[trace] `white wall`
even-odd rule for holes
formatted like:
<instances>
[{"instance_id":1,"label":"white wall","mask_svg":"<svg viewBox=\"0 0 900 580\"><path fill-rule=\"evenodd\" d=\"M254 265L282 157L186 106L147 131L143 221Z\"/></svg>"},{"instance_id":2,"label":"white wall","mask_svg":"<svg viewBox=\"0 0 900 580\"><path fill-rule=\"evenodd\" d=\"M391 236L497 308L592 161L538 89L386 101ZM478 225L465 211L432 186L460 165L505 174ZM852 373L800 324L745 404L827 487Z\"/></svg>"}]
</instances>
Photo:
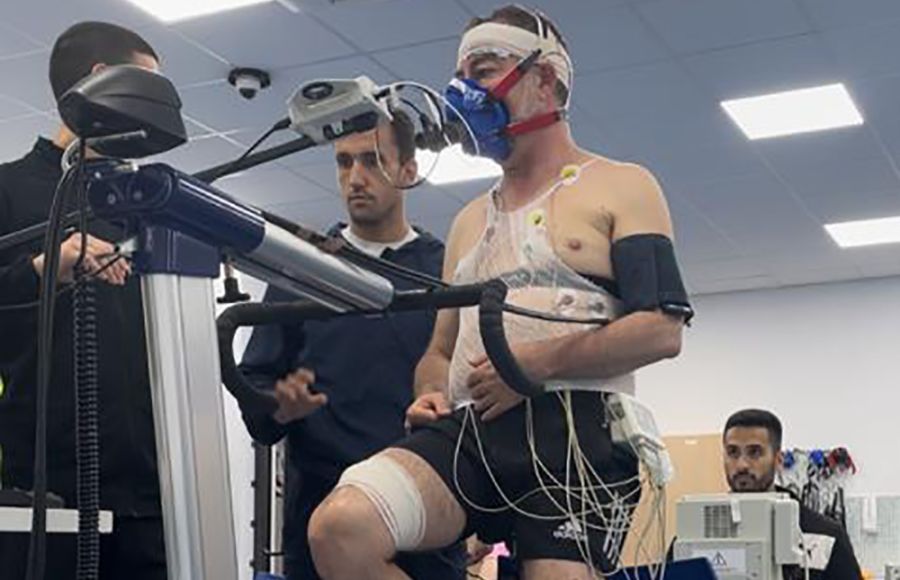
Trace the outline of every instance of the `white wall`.
<instances>
[{"instance_id":1,"label":"white wall","mask_svg":"<svg viewBox=\"0 0 900 580\"><path fill-rule=\"evenodd\" d=\"M805 448L847 446L861 470L847 490L855 494L900 494L900 465L896 452L900 429L900 278L886 278L854 282L695 297L693 302L697 313L693 326L686 331L685 345L680 358L640 371L637 394L655 410L661 430L667 434L694 434L720 431L731 412L747 406L767 408L779 415L785 427L785 446Z\"/></svg>"},{"instance_id":2,"label":"white wall","mask_svg":"<svg viewBox=\"0 0 900 580\"><path fill-rule=\"evenodd\" d=\"M254 506L252 483L254 475L254 456L251 439L243 423L238 405L232 396L224 394L224 410L229 458L229 469L231 476L233 517L235 530L238 568L240 572L239 580L249 580L253 577L250 565L253 552L253 531L251 527ZM255 301L261 300L265 289L264 284L248 276L238 274L242 291L250 294ZM234 346L235 356L239 362L250 336L250 329L240 329L235 337ZM221 278L215 285L215 291L217 296L222 294ZM226 308L219 306L219 313Z\"/></svg>"}]
</instances>

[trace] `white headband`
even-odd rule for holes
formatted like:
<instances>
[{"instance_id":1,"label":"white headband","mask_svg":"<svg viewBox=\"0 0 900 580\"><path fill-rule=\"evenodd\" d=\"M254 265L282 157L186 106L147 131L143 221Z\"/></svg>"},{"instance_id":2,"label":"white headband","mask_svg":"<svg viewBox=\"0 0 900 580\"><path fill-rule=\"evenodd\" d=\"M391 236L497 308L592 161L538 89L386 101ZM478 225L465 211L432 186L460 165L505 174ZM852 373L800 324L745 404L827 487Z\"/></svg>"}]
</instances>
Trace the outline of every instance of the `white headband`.
<instances>
[{"instance_id":1,"label":"white headband","mask_svg":"<svg viewBox=\"0 0 900 580\"><path fill-rule=\"evenodd\" d=\"M558 80L570 90L572 63L566 50L555 35L549 31L545 37L515 26L494 22L487 22L474 27L464 34L459 48L457 66L461 67L464 61L474 54L482 52L502 51L519 58L525 58L537 49L541 49L541 56L539 60L546 61L554 67Z\"/></svg>"}]
</instances>

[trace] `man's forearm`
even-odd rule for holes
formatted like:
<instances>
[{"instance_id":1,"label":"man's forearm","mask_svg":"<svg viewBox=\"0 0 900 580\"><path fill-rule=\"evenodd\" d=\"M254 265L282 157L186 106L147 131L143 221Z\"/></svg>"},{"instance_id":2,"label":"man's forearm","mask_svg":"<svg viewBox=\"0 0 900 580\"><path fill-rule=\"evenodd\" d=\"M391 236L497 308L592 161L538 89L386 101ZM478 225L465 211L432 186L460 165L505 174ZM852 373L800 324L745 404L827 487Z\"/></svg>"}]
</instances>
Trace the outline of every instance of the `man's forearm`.
<instances>
[{"instance_id":1,"label":"man's forearm","mask_svg":"<svg viewBox=\"0 0 900 580\"><path fill-rule=\"evenodd\" d=\"M572 335L546 341L545 348L541 349L539 365L543 366L551 379L606 379L628 373L663 359L676 357L680 351L682 326L681 320L657 312L638 312L627 316L603 328L576 333Z\"/></svg>"},{"instance_id":2,"label":"man's forearm","mask_svg":"<svg viewBox=\"0 0 900 580\"><path fill-rule=\"evenodd\" d=\"M450 361L448 357L442 353L430 350L422 357L416 368L414 384L414 396L417 397L434 392L446 392L449 373Z\"/></svg>"}]
</instances>

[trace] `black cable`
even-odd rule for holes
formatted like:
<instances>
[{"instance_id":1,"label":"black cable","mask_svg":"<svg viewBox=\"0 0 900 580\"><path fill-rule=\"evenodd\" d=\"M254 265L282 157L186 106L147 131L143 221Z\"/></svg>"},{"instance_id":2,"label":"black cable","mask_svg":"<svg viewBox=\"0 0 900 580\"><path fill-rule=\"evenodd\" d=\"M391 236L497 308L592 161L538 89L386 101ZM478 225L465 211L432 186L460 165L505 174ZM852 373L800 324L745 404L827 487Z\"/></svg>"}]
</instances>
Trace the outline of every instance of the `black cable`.
<instances>
[{"instance_id":1,"label":"black cable","mask_svg":"<svg viewBox=\"0 0 900 580\"><path fill-rule=\"evenodd\" d=\"M92 278L81 271L76 276L73 295L73 312L76 418L76 468L78 520L76 580L97 580L99 576L100 554L99 514L100 508L100 452L99 429L99 345L97 328L96 289Z\"/></svg>"},{"instance_id":2,"label":"black cable","mask_svg":"<svg viewBox=\"0 0 900 580\"><path fill-rule=\"evenodd\" d=\"M53 197L43 249L44 261L39 293L36 404L34 475L34 503L32 513L32 527L29 545L27 580L44 580L46 551L47 469L47 412L52 356L53 324L56 300L54 299L59 265L62 230L61 223L68 191L73 183L77 186L82 173L82 163L85 146L81 143L78 163L64 174Z\"/></svg>"},{"instance_id":3,"label":"black cable","mask_svg":"<svg viewBox=\"0 0 900 580\"><path fill-rule=\"evenodd\" d=\"M562 316L542 312L505 303L502 308L506 312L529 318L537 319L552 322L557 322L564 323L605 325L611 322L608 318L586 318L582 319Z\"/></svg>"},{"instance_id":4,"label":"black cable","mask_svg":"<svg viewBox=\"0 0 900 580\"><path fill-rule=\"evenodd\" d=\"M432 289L444 289L452 286L441 279L400 265L385 259L368 254L348 243L343 243L334 254L357 265L381 274L391 274L403 280L420 284ZM554 322L580 324L594 324L605 325L611 321L606 318L573 318L555 315L504 303L503 310L510 313L530 318ZM262 211L263 218L285 229L304 240L315 245L325 245L329 238L325 236L271 212Z\"/></svg>"},{"instance_id":5,"label":"black cable","mask_svg":"<svg viewBox=\"0 0 900 580\"><path fill-rule=\"evenodd\" d=\"M277 122L264 133L249 147L237 158L224 167L222 171L222 175L228 175L258 148L263 143L276 132L286 129L290 127L290 119L286 118Z\"/></svg>"},{"instance_id":6,"label":"black cable","mask_svg":"<svg viewBox=\"0 0 900 580\"><path fill-rule=\"evenodd\" d=\"M31 302L19 304L0 306L0 313L7 312L30 309L38 306L41 303L37 300ZM128 259L123 255L115 255L115 258L96 271L86 276L91 279L98 278L100 274L108 269L115 263L123 259ZM70 284L56 292L55 298L57 299L74 289L74 285ZM102 258L105 256L98 256Z\"/></svg>"},{"instance_id":7,"label":"black cable","mask_svg":"<svg viewBox=\"0 0 900 580\"><path fill-rule=\"evenodd\" d=\"M100 565L100 539L99 528L100 496L100 437L99 414L99 343L97 326L96 289L93 278L82 269L87 250L88 222L87 184L83 184L77 177L78 191L78 207L80 211L79 232L81 239L79 255L74 266L73 317L76 415L76 488L78 519L76 580L98 580ZM110 261L109 266L118 261L118 257Z\"/></svg>"}]
</instances>

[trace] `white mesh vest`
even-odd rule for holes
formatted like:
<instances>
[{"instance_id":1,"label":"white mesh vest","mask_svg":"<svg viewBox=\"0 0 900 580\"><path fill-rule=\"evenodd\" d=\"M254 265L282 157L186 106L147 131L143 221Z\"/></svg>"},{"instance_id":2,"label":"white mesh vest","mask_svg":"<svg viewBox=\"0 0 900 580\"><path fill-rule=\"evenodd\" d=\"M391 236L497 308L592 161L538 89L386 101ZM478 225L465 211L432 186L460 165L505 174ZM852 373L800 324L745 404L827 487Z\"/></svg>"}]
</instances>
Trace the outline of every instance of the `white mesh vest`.
<instances>
[{"instance_id":1,"label":"white mesh vest","mask_svg":"<svg viewBox=\"0 0 900 580\"><path fill-rule=\"evenodd\" d=\"M604 289L581 276L563 262L553 249L548 226L552 218L552 199L558 191L576 181L583 166L573 175L559 181L546 192L525 206L514 211L506 212L500 209L497 185L490 191L485 230L472 250L458 264L453 277L456 284L475 283L500 277L509 287L507 299L509 303L541 312L577 319L618 318L621 313L621 302ZM453 407L460 407L473 402L465 383L472 368L470 362L485 353L479 330L477 306L460 309L460 325L449 373L449 392ZM504 324L506 335L511 344L530 342L564 336L597 327L591 324L546 321L505 313ZM635 393L634 376L630 373L608 379L545 381L549 390L578 390Z\"/></svg>"}]
</instances>

